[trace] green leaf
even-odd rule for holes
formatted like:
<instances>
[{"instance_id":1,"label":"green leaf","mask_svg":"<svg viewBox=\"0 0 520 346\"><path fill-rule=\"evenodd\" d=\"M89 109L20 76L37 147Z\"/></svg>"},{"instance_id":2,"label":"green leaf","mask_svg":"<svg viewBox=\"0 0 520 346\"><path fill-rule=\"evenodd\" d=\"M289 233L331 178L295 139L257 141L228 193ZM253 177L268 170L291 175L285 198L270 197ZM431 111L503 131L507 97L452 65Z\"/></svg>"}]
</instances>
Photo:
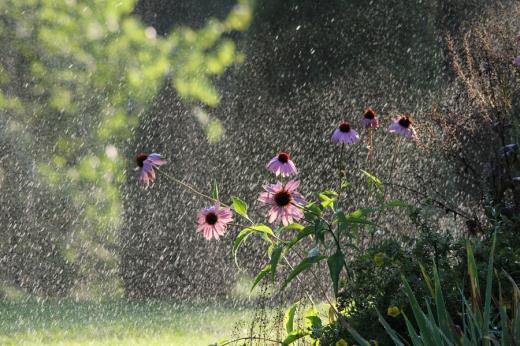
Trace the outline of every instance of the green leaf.
<instances>
[{"instance_id":1,"label":"green leaf","mask_svg":"<svg viewBox=\"0 0 520 346\"><path fill-rule=\"evenodd\" d=\"M231 206L236 213L246 218L246 219L250 219L249 218L247 214L248 208L246 203L238 197L232 196L231 198L232 202Z\"/></svg>"},{"instance_id":2,"label":"green leaf","mask_svg":"<svg viewBox=\"0 0 520 346\"><path fill-rule=\"evenodd\" d=\"M312 306L306 313L304 317L305 319L305 324L306 328L310 329L317 328L321 328L322 326L322 322L317 311Z\"/></svg>"},{"instance_id":3,"label":"green leaf","mask_svg":"<svg viewBox=\"0 0 520 346\"><path fill-rule=\"evenodd\" d=\"M319 205L313 202L310 202L305 206L304 211L305 219L308 220L313 220L320 217L322 212L321 205Z\"/></svg>"},{"instance_id":4,"label":"green leaf","mask_svg":"<svg viewBox=\"0 0 520 346\"><path fill-rule=\"evenodd\" d=\"M317 263L326 258L328 257L324 256L312 256L314 257L310 257L306 258L292 270L282 287L282 290L298 275L303 271L307 269L313 265L313 264Z\"/></svg>"},{"instance_id":5,"label":"green leaf","mask_svg":"<svg viewBox=\"0 0 520 346\"><path fill-rule=\"evenodd\" d=\"M337 251L336 253L328 257L327 262L329 269L330 274L333 285L335 296L337 297L338 293L339 281L341 271L343 267L344 257L343 253L341 251Z\"/></svg>"},{"instance_id":6,"label":"green leaf","mask_svg":"<svg viewBox=\"0 0 520 346\"><path fill-rule=\"evenodd\" d=\"M212 189L211 196L213 199L218 200L219 200L219 191L218 186L216 181L215 181Z\"/></svg>"},{"instance_id":7,"label":"green leaf","mask_svg":"<svg viewBox=\"0 0 520 346\"><path fill-rule=\"evenodd\" d=\"M364 170L361 170L363 173L367 178L369 182L375 185L380 188L383 185L380 179L368 172Z\"/></svg>"},{"instance_id":8,"label":"green leaf","mask_svg":"<svg viewBox=\"0 0 520 346\"><path fill-rule=\"evenodd\" d=\"M283 228L287 230L291 230L292 229L297 230L299 231L304 229L304 226L300 224L296 223L292 223L284 227Z\"/></svg>"},{"instance_id":9,"label":"green leaf","mask_svg":"<svg viewBox=\"0 0 520 346\"><path fill-rule=\"evenodd\" d=\"M292 332L283 340L282 345L289 345L299 339L308 335L309 334L301 330L296 330Z\"/></svg>"},{"instance_id":10,"label":"green leaf","mask_svg":"<svg viewBox=\"0 0 520 346\"><path fill-rule=\"evenodd\" d=\"M383 326L387 333L395 344L395 345L400 346L404 346L404 345L398 336L394 329L393 330L377 309L377 313L379 321Z\"/></svg>"},{"instance_id":11,"label":"green leaf","mask_svg":"<svg viewBox=\"0 0 520 346\"><path fill-rule=\"evenodd\" d=\"M276 275L277 266L279 261L282 254L283 248L283 247L278 245L272 250L271 257L271 267L272 279L273 283L274 283Z\"/></svg>"},{"instance_id":12,"label":"green leaf","mask_svg":"<svg viewBox=\"0 0 520 346\"><path fill-rule=\"evenodd\" d=\"M287 334L290 334L294 329L294 319L296 311L296 309L299 303L298 302L291 305L291 306L286 312L284 316L284 324Z\"/></svg>"},{"instance_id":13,"label":"green leaf","mask_svg":"<svg viewBox=\"0 0 520 346\"><path fill-rule=\"evenodd\" d=\"M286 247L286 252L302 239L310 235L315 233L314 231L314 227L305 227L305 228L298 232L298 233L295 237L290 240Z\"/></svg>"},{"instance_id":14,"label":"green leaf","mask_svg":"<svg viewBox=\"0 0 520 346\"><path fill-rule=\"evenodd\" d=\"M334 208L334 203L336 200L336 198L334 197L328 197L330 196L324 193L321 193L318 195L321 200L322 200L321 205L324 209L325 208L330 206L333 210Z\"/></svg>"},{"instance_id":15,"label":"green leaf","mask_svg":"<svg viewBox=\"0 0 520 346\"><path fill-rule=\"evenodd\" d=\"M253 290L257 285L271 270L271 265L269 264L267 264L257 275L251 288L251 291L254 291Z\"/></svg>"},{"instance_id":16,"label":"green leaf","mask_svg":"<svg viewBox=\"0 0 520 346\"><path fill-rule=\"evenodd\" d=\"M274 236L274 234L271 228L270 227L263 224L259 224L249 227L253 230L268 235Z\"/></svg>"},{"instance_id":17,"label":"green leaf","mask_svg":"<svg viewBox=\"0 0 520 346\"><path fill-rule=\"evenodd\" d=\"M486 281L486 285L484 305L483 330L484 336L488 336L491 337L489 328L491 311L492 288L493 276L494 254L496 242L496 233L493 233L493 240L489 257L488 264ZM484 345L489 345L489 339L484 338Z\"/></svg>"},{"instance_id":18,"label":"green leaf","mask_svg":"<svg viewBox=\"0 0 520 346\"><path fill-rule=\"evenodd\" d=\"M233 243L232 250L233 257L238 268L237 256L238 250L241 245L253 231L253 229L249 228L245 228L247 229L244 229L238 234Z\"/></svg>"}]
</instances>

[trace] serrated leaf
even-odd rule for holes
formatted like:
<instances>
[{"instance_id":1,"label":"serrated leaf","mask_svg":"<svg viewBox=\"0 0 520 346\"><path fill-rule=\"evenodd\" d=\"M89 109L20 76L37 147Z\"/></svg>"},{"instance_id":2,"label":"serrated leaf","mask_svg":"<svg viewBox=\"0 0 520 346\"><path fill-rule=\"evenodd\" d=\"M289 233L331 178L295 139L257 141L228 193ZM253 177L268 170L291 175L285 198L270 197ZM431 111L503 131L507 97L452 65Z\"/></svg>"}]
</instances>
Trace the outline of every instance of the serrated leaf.
<instances>
[{"instance_id":1,"label":"serrated leaf","mask_svg":"<svg viewBox=\"0 0 520 346\"><path fill-rule=\"evenodd\" d=\"M283 248L283 247L278 245L273 248L271 255L271 267L272 279L273 283L274 283L276 275L277 266L282 254Z\"/></svg>"},{"instance_id":2,"label":"serrated leaf","mask_svg":"<svg viewBox=\"0 0 520 346\"><path fill-rule=\"evenodd\" d=\"M247 214L248 208L246 203L238 197L232 196L231 199L232 201L231 206L236 213L246 218L246 219L250 219L249 218Z\"/></svg>"},{"instance_id":3,"label":"serrated leaf","mask_svg":"<svg viewBox=\"0 0 520 346\"><path fill-rule=\"evenodd\" d=\"M282 287L282 290L298 275L303 271L307 269L313 265L314 264L328 257L324 256L312 256L314 257L310 257L306 258L292 270L287 279L284 283Z\"/></svg>"},{"instance_id":4,"label":"serrated leaf","mask_svg":"<svg viewBox=\"0 0 520 346\"><path fill-rule=\"evenodd\" d=\"M254 291L253 290L257 285L271 270L271 266L272 265L268 264L259 272L255 278L254 282L251 288L251 291Z\"/></svg>"},{"instance_id":5,"label":"serrated leaf","mask_svg":"<svg viewBox=\"0 0 520 346\"><path fill-rule=\"evenodd\" d=\"M294 319L296 311L297 305L298 307L298 302L291 305L291 306L286 312L284 316L284 324L287 335L294 331Z\"/></svg>"},{"instance_id":6,"label":"serrated leaf","mask_svg":"<svg viewBox=\"0 0 520 346\"><path fill-rule=\"evenodd\" d=\"M340 274L343 267L344 257L343 253L339 251L336 252L336 253L328 257L327 262L329 269L329 271L333 285L333 286L334 291L336 298L338 294L339 282Z\"/></svg>"}]
</instances>

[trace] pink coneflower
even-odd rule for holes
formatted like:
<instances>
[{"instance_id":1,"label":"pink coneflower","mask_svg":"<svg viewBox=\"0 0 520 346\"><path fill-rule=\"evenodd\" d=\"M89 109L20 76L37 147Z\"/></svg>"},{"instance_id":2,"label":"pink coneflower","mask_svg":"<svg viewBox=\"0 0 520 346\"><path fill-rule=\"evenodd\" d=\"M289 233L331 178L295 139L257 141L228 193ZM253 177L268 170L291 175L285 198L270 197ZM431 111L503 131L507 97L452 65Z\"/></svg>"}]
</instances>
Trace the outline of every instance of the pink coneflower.
<instances>
[{"instance_id":1,"label":"pink coneflower","mask_svg":"<svg viewBox=\"0 0 520 346\"><path fill-rule=\"evenodd\" d=\"M351 128L350 123L345 121L346 122L342 122L334 132L332 136L332 142L342 144L353 144L359 142L359 135L355 130Z\"/></svg>"},{"instance_id":2,"label":"pink coneflower","mask_svg":"<svg viewBox=\"0 0 520 346\"><path fill-rule=\"evenodd\" d=\"M409 114L405 114L400 117L393 120L393 122L389 127L389 132L398 134L399 135L406 137L411 137L415 136L415 131L412 125L413 123Z\"/></svg>"},{"instance_id":3,"label":"pink coneflower","mask_svg":"<svg viewBox=\"0 0 520 346\"><path fill-rule=\"evenodd\" d=\"M230 208L221 208L219 203L216 204L208 208L203 209L199 212L198 219L198 223L197 232L201 232L206 240L211 240L213 237L217 240L224 235L227 225L228 224L233 221L232 217L232 213Z\"/></svg>"},{"instance_id":4,"label":"pink coneflower","mask_svg":"<svg viewBox=\"0 0 520 346\"><path fill-rule=\"evenodd\" d=\"M379 122L377 118L376 114L372 108L368 108L363 115L362 123L365 128L378 128L379 126Z\"/></svg>"},{"instance_id":5,"label":"pink coneflower","mask_svg":"<svg viewBox=\"0 0 520 346\"><path fill-rule=\"evenodd\" d=\"M268 207L271 207L267 214L270 223L278 224L281 222L285 226L290 224L303 218L304 214L300 207L306 203L301 194L295 191L299 187L300 182L296 180L291 180L284 185L280 183L266 185L264 188L267 192L262 192L257 199Z\"/></svg>"},{"instance_id":6,"label":"pink coneflower","mask_svg":"<svg viewBox=\"0 0 520 346\"><path fill-rule=\"evenodd\" d=\"M276 176L281 175L284 177L287 177L291 175L296 175L298 172L296 167L291 159L290 155L285 152L280 152L274 157L270 161L267 166L268 170L276 175Z\"/></svg>"},{"instance_id":7,"label":"pink coneflower","mask_svg":"<svg viewBox=\"0 0 520 346\"><path fill-rule=\"evenodd\" d=\"M145 153L141 153L136 156L135 161L140 170L139 180L143 187L148 187L150 183L153 183L156 177L154 169L155 167L159 167L167 163L166 162L159 153L150 153L152 154Z\"/></svg>"}]
</instances>

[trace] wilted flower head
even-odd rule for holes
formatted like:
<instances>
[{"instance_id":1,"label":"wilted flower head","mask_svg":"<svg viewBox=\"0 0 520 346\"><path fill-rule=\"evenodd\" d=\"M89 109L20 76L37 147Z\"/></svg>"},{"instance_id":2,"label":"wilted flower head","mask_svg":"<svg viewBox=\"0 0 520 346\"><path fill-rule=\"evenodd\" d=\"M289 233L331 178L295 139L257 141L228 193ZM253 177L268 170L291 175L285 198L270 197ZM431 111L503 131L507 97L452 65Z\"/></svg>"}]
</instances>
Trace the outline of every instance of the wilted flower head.
<instances>
[{"instance_id":1,"label":"wilted flower head","mask_svg":"<svg viewBox=\"0 0 520 346\"><path fill-rule=\"evenodd\" d=\"M392 124L389 127L389 132L398 134L399 135L406 137L412 137L415 135L415 131L413 128L412 123L413 125L411 118L409 114L404 114L398 118L394 119Z\"/></svg>"},{"instance_id":2,"label":"wilted flower head","mask_svg":"<svg viewBox=\"0 0 520 346\"><path fill-rule=\"evenodd\" d=\"M342 122L334 132L332 136L332 142L340 144L353 144L359 142L359 136L357 132L353 129L351 127L349 122L345 121L346 122Z\"/></svg>"},{"instance_id":3,"label":"wilted flower head","mask_svg":"<svg viewBox=\"0 0 520 346\"><path fill-rule=\"evenodd\" d=\"M227 225L228 224L233 221L232 217L232 213L230 208L221 208L219 203L216 204L208 208L203 209L199 212L198 219L198 226L197 231L202 233L206 240L211 240L213 237L218 240L222 236L224 235Z\"/></svg>"},{"instance_id":4,"label":"wilted flower head","mask_svg":"<svg viewBox=\"0 0 520 346\"><path fill-rule=\"evenodd\" d=\"M150 183L153 183L156 177L154 169L155 167L159 167L167 163L166 162L159 153L150 153L152 154L144 153L139 153L135 159L136 163L139 168L140 172L139 180L143 187L148 187Z\"/></svg>"},{"instance_id":5,"label":"wilted flower head","mask_svg":"<svg viewBox=\"0 0 520 346\"><path fill-rule=\"evenodd\" d=\"M291 159L290 155L285 152L281 152L274 156L270 161L267 166L268 170L276 175L276 176L281 175L284 177L287 177L291 175L296 175L298 172L296 167Z\"/></svg>"},{"instance_id":6,"label":"wilted flower head","mask_svg":"<svg viewBox=\"0 0 520 346\"><path fill-rule=\"evenodd\" d=\"M365 112L363 115L362 123L365 128L378 128L379 126L379 122L376 115L375 111L371 108L369 107Z\"/></svg>"},{"instance_id":7,"label":"wilted flower head","mask_svg":"<svg viewBox=\"0 0 520 346\"><path fill-rule=\"evenodd\" d=\"M303 218L303 212L299 207L303 206L306 203L301 194L295 191L299 187L300 182L296 180L291 180L284 185L280 183L266 185L264 188L267 192L262 192L257 199L271 209L268 211L269 222L279 224L280 222L285 226L290 224Z\"/></svg>"}]
</instances>

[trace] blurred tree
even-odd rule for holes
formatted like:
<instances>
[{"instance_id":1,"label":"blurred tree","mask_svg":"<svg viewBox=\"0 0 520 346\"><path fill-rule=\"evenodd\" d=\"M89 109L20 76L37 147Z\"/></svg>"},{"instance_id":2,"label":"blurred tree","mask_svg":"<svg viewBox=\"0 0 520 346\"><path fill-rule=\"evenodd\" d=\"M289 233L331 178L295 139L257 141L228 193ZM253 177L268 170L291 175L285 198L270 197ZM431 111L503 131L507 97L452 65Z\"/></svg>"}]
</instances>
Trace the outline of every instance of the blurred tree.
<instances>
[{"instance_id":1,"label":"blurred tree","mask_svg":"<svg viewBox=\"0 0 520 346\"><path fill-rule=\"evenodd\" d=\"M38 293L67 293L67 287L74 287L79 294L87 293L98 287L98 293L108 292L105 288L117 286L118 263L117 232L121 212L119 187L125 179L124 169L129 158L126 151L141 116L165 81L169 80L182 98L216 106L220 98L210 79L241 59L231 39L224 37L226 33L247 28L251 14L246 1L237 4L222 21L211 19L197 30L182 26L167 34L159 35L154 27L146 27L133 13L135 0L92 1L88 0L8 0L0 2L0 43L7 48L0 53L0 82L1 146L3 154L0 169L0 185L3 211L1 215L6 237L0 249L1 279L8 284L16 284Z\"/></svg>"}]
</instances>

